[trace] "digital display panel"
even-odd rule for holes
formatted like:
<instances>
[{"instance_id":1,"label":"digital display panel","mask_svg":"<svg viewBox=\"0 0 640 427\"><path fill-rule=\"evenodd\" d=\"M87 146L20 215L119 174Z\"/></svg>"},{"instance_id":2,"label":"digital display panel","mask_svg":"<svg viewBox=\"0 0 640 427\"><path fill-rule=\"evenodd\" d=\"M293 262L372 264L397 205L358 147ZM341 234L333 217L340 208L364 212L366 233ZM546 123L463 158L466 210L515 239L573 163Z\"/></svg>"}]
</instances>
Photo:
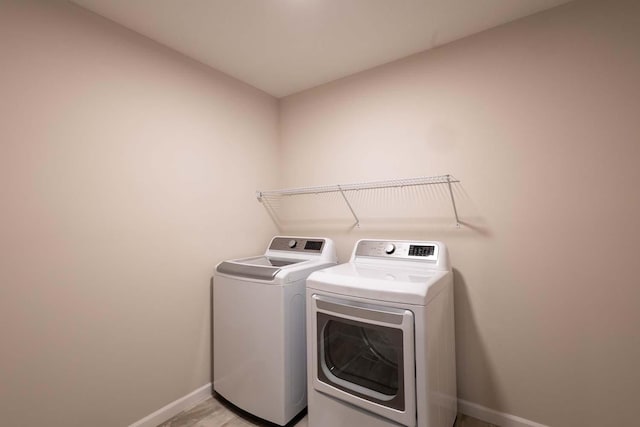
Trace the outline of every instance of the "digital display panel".
<instances>
[{"instance_id":1,"label":"digital display panel","mask_svg":"<svg viewBox=\"0 0 640 427\"><path fill-rule=\"evenodd\" d=\"M305 244L304 249L307 250L321 250L323 243L323 241L307 241Z\"/></svg>"},{"instance_id":2,"label":"digital display panel","mask_svg":"<svg viewBox=\"0 0 640 427\"><path fill-rule=\"evenodd\" d=\"M426 246L410 245L408 255L413 256L420 256L425 257L429 256L434 255L435 250L435 246Z\"/></svg>"}]
</instances>

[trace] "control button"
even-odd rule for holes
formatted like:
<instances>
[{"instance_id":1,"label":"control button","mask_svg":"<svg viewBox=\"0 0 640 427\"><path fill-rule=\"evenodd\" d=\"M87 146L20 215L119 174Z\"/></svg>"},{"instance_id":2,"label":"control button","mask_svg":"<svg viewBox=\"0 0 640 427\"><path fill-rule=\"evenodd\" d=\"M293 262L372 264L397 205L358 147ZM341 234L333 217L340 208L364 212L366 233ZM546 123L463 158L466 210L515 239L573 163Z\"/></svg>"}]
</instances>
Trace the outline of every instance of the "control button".
<instances>
[{"instance_id":1,"label":"control button","mask_svg":"<svg viewBox=\"0 0 640 427\"><path fill-rule=\"evenodd\" d=\"M394 244L388 244L385 246L385 250L386 254L392 254L394 253L396 248Z\"/></svg>"},{"instance_id":2,"label":"control button","mask_svg":"<svg viewBox=\"0 0 640 427\"><path fill-rule=\"evenodd\" d=\"M295 248L297 245L297 241L292 239L288 242L288 246L291 248Z\"/></svg>"}]
</instances>

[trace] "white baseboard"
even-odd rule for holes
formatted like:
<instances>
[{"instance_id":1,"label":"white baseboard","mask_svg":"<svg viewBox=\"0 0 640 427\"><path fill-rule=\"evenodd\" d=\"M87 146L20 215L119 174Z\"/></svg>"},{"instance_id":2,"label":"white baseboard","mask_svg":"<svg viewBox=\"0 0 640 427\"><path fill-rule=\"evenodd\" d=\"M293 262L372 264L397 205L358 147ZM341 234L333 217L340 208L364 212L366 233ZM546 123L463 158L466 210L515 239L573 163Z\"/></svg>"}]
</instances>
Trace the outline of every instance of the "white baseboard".
<instances>
[{"instance_id":1,"label":"white baseboard","mask_svg":"<svg viewBox=\"0 0 640 427\"><path fill-rule=\"evenodd\" d=\"M464 414L501 427L548 427L548 426L516 416L498 411L470 402L458 398L458 411Z\"/></svg>"},{"instance_id":2,"label":"white baseboard","mask_svg":"<svg viewBox=\"0 0 640 427\"><path fill-rule=\"evenodd\" d=\"M192 407L201 401L211 396L211 383L209 383L168 404L154 412L139 420L130 425L129 427L156 427L160 424L178 414L184 410Z\"/></svg>"},{"instance_id":3,"label":"white baseboard","mask_svg":"<svg viewBox=\"0 0 640 427\"><path fill-rule=\"evenodd\" d=\"M207 383L201 387L178 399L170 403L128 426L129 427L155 427L183 411L192 407L211 396L211 383ZM501 427L548 427L548 426L513 415L497 411L462 399L458 399L458 412Z\"/></svg>"}]
</instances>

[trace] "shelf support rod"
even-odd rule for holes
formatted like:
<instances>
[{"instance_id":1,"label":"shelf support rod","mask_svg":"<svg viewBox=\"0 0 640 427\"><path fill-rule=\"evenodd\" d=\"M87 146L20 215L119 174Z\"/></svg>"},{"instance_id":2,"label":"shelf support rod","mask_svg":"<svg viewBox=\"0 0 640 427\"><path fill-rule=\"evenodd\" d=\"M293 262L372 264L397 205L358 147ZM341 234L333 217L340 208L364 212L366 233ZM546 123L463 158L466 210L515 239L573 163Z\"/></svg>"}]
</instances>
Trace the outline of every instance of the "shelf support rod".
<instances>
[{"instance_id":1,"label":"shelf support rod","mask_svg":"<svg viewBox=\"0 0 640 427\"><path fill-rule=\"evenodd\" d=\"M359 228L360 227L360 223L359 219L351 205L342 188L339 184L338 189L349 209L351 213L356 221L355 226Z\"/></svg>"},{"instance_id":2,"label":"shelf support rod","mask_svg":"<svg viewBox=\"0 0 640 427\"><path fill-rule=\"evenodd\" d=\"M449 191L453 209L455 218L456 220L456 227L460 228L460 223L459 219L456 205L455 200L452 189L451 181L451 177L450 175L446 175L446 179Z\"/></svg>"}]
</instances>

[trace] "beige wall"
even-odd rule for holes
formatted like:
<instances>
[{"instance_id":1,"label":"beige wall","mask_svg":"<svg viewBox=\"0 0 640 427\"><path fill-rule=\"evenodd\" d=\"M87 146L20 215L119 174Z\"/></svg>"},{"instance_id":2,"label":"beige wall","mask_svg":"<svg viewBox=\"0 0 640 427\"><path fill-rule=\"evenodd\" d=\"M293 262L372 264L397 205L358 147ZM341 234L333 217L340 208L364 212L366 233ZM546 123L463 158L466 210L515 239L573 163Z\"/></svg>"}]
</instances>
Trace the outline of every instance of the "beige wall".
<instances>
[{"instance_id":1,"label":"beige wall","mask_svg":"<svg viewBox=\"0 0 640 427\"><path fill-rule=\"evenodd\" d=\"M462 216L470 224L456 230L447 225L410 226L397 220L397 231L366 221L366 209L361 230L338 231L326 227L321 230L338 241L340 260L345 261L355 240L361 237L440 239L449 244L455 275L459 398L554 427L635 425L640 379L640 308L640 289L636 266L640 236L640 78L640 2L628 1L579 1L480 34L467 39L283 99L281 103L282 185L291 187L451 173L461 180ZM307 223L306 228L297 223L300 232L316 233L316 226Z\"/></svg>"},{"instance_id":2,"label":"beige wall","mask_svg":"<svg viewBox=\"0 0 640 427\"><path fill-rule=\"evenodd\" d=\"M2 1L0 10L0 424L8 426L126 426L210 381L210 280L215 264L224 258L261 252L275 228L253 196L256 189L274 187L277 156L277 100L65 2Z\"/></svg>"}]
</instances>

